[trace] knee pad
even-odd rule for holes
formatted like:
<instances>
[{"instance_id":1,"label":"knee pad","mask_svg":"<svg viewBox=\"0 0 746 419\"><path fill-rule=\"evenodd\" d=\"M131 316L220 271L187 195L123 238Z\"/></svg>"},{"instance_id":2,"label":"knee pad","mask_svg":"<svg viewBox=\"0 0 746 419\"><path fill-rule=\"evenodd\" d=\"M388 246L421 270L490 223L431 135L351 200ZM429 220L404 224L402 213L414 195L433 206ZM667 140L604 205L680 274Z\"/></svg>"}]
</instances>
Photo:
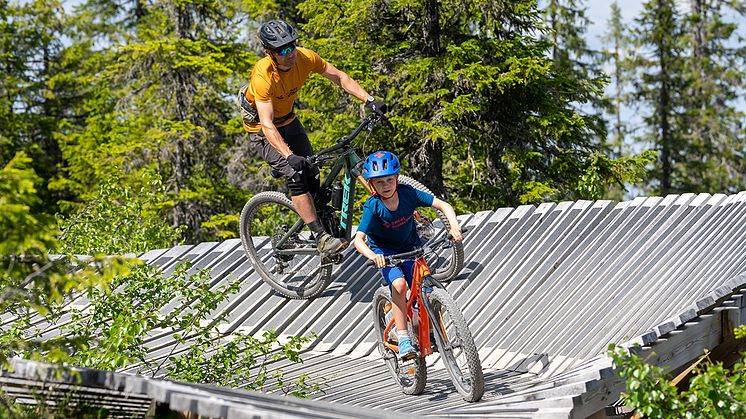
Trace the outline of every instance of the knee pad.
<instances>
[{"instance_id":1,"label":"knee pad","mask_svg":"<svg viewBox=\"0 0 746 419\"><path fill-rule=\"evenodd\" d=\"M295 173L292 177L287 177L286 182L287 186L292 196L298 196L307 193L316 194L320 188L320 173L318 167L307 167L304 174Z\"/></svg>"},{"instance_id":2,"label":"knee pad","mask_svg":"<svg viewBox=\"0 0 746 419\"><path fill-rule=\"evenodd\" d=\"M296 172L292 177L286 178L286 183L292 197L293 196L297 196L305 194L309 192L309 187L305 177L300 174Z\"/></svg>"}]
</instances>

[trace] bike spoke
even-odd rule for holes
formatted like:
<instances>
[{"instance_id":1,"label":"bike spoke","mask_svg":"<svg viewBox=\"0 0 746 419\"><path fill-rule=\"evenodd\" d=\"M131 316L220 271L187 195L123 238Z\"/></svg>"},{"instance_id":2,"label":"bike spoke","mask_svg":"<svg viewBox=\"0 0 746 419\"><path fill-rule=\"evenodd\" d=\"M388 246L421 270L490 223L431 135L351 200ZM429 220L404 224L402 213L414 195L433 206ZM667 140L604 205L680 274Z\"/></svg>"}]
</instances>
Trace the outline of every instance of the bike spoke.
<instances>
[{"instance_id":1,"label":"bike spoke","mask_svg":"<svg viewBox=\"0 0 746 419\"><path fill-rule=\"evenodd\" d=\"M294 210L291 201L284 195L273 192L259 193L247 203L241 216L241 238L252 264L263 280L284 296L295 298L310 298L324 290L331 280L331 264L320 256L316 249L316 242L312 234Z\"/></svg>"},{"instance_id":2,"label":"bike spoke","mask_svg":"<svg viewBox=\"0 0 746 419\"><path fill-rule=\"evenodd\" d=\"M436 329L437 340L445 340L445 342L437 342L441 359L457 390L468 401L475 401L482 397L484 389L483 375L477 351L461 311L453 300L444 289L435 289L429 298L434 315L431 323Z\"/></svg>"}]
</instances>

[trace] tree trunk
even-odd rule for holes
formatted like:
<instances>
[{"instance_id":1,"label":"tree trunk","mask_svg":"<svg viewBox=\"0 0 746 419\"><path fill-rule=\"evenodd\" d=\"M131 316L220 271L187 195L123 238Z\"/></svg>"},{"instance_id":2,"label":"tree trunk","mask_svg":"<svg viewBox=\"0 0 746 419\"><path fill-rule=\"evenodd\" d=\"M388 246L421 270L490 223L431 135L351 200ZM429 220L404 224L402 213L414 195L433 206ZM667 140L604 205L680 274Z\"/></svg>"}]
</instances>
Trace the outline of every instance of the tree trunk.
<instances>
[{"instance_id":1,"label":"tree trunk","mask_svg":"<svg viewBox=\"0 0 746 419\"><path fill-rule=\"evenodd\" d=\"M443 196L445 192L442 169L443 167L443 145L441 140L431 141L425 140L420 143L418 148L413 155L411 160L414 176L438 196ZM441 52L440 37L441 29L439 23L439 5L437 0L426 0L424 4L423 26L424 46L423 52L425 56L432 57L438 56Z\"/></svg>"},{"instance_id":2,"label":"tree trunk","mask_svg":"<svg viewBox=\"0 0 746 419\"><path fill-rule=\"evenodd\" d=\"M669 116L670 101L669 70L668 66L671 58L669 51L669 47L663 40L659 40L658 46L658 56L660 63L660 73L661 85L658 106L660 125L660 142L662 171L661 176L661 194L666 195L670 192L671 186L671 173L672 169L671 154L672 143Z\"/></svg>"},{"instance_id":3,"label":"tree trunk","mask_svg":"<svg viewBox=\"0 0 746 419\"><path fill-rule=\"evenodd\" d=\"M617 38L614 45L615 51L615 76L614 74L616 89L616 93L614 109L616 119L615 132L615 141L618 148L618 156L621 157L624 155L623 143L624 141L622 129L621 110L623 89L622 88L622 66L620 62L621 53L620 40Z\"/></svg>"},{"instance_id":4,"label":"tree trunk","mask_svg":"<svg viewBox=\"0 0 746 419\"><path fill-rule=\"evenodd\" d=\"M438 196L443 197L446 191L444 185L442 173L443 169L442 144L442 140L430 141L425 140L420 146L418 150L416 150L411 159L411 164L413 177L422 183Z\"/></svg>"},{"instance_id":5,"label":"tree trunk","mask_svg":"<svg viewBox=\"0 0 746 419\"><path fill-rule=\"evenodd\" d=\"M423 33L425 46L424 53L426 56L433 57L439 55L441 51L440 40L439 12L438 5L438 1L434 0L426 0L424 6L423 29Z\"/></svg>"}]
</instances>

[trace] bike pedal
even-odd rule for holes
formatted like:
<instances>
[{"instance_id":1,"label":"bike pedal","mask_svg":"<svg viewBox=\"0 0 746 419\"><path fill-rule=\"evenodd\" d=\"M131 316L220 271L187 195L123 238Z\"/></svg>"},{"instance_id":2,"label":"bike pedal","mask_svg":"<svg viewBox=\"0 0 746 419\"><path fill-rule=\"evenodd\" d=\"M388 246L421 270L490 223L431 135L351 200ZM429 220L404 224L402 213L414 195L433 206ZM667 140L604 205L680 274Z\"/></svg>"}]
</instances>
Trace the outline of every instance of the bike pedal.
<instances>
[{"instance_id":1,"label":"bike pedal","mask_svg":"<svg viewBox=\"0 0 746 419\"><path fill-rule=\"evenodd\" d=\"M343 260L343 254L341 253L335 253L331 255L330 254L329 258L333 264L341 264Z\"/></svg>"}]
</instances>

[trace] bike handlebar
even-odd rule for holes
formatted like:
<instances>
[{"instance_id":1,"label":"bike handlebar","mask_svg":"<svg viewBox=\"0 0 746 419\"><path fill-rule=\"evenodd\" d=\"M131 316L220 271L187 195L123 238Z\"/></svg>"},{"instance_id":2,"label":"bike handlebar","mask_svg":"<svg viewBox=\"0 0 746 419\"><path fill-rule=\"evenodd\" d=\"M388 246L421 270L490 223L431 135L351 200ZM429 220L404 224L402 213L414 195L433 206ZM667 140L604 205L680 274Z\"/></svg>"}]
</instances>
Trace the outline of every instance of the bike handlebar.
<instances>
[{"instance_id":1,"label":"bike handlebar","mask_svg":"<svg viewBox=\"0 0 746 419\"><path fill-rule=\"evenodd\" d=\"M394 266L398 263L406 260L416 258L435 251L438 247L443 245L448 241L453 241L452 237L449 233L447 236L437 240L432 243L427 243L421 247L418 247L408 252L385 256L386 266ZM365 266L376 266L372 260L368 260ZM466 233L468 229L462 228L462 233Z\"/></svg>"},{"instance_id":2,"label":"bike handlebar","mask_svg":"<svg viewBox=\"0 0 746 419\"><path fill-rule=\"evenodd\" d=\"M344 148L366 128L371 129L382 120L388 121L387 119L383 114L377 113L371 113L366 116L354 130L344 138L340 140L334 145L322 150L311 156L307 157L307 160L313 165L317 164L321 159L322 156Z\"/></svg>"}]
</instances>

